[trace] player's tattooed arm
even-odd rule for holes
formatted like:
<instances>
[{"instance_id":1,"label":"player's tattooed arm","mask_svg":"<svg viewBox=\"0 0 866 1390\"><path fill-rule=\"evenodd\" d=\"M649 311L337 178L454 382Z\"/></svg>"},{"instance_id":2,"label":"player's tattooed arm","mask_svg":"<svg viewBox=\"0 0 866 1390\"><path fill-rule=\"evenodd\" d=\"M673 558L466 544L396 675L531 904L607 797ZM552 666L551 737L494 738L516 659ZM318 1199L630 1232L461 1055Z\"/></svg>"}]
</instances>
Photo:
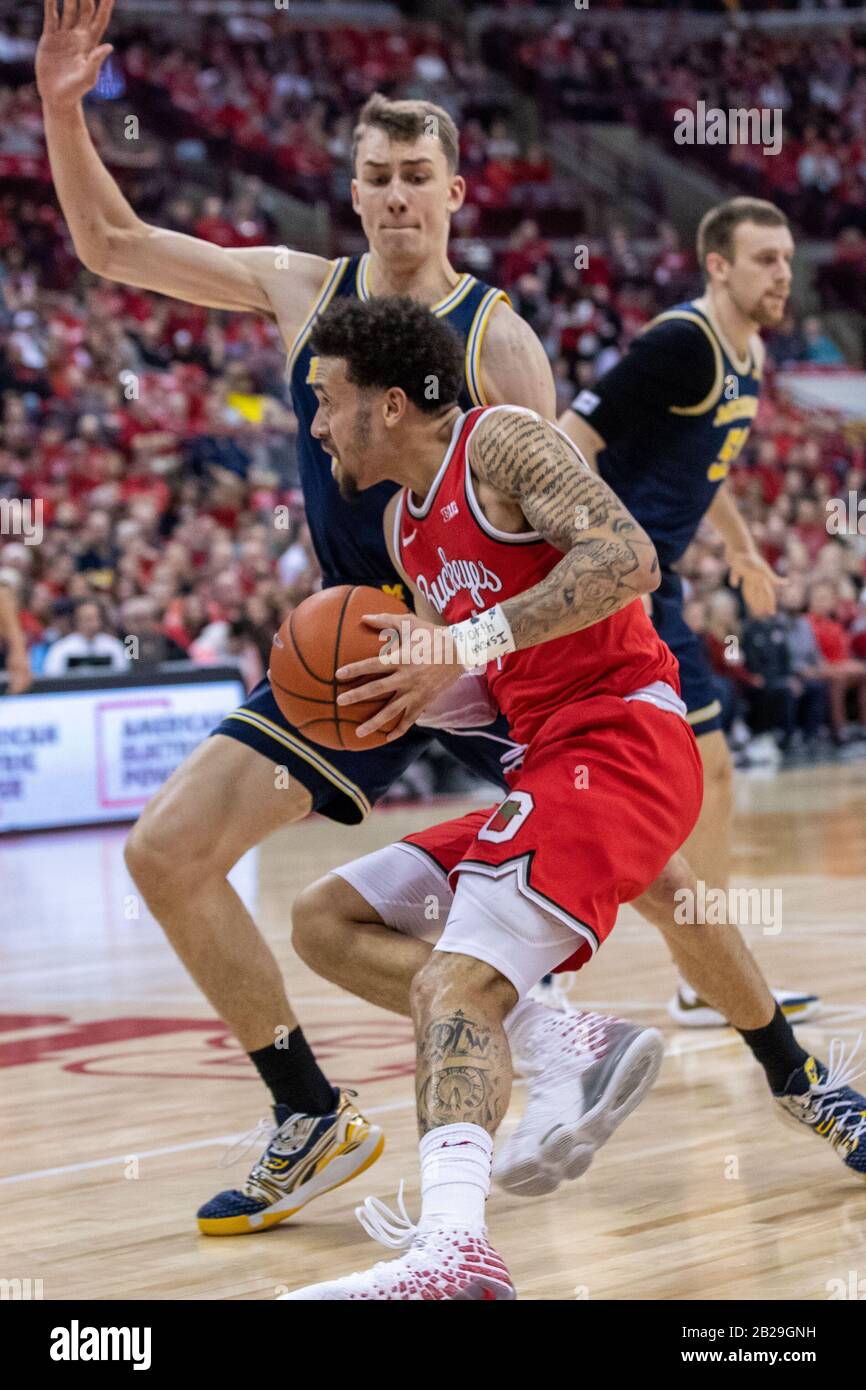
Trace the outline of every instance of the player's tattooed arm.
<instances>
[{"instance_id":1,"label":"player's tattooed arm","mask_svg":"<svg viewBox=\"0 0 866 1390\"><path fill-rule=\"evenodd\" d=\"M518 650L586 627L617 612L638 597L657 588L660 578L657 556L651 540L604 481L587 467L550 424L528 412L498 411L485 416L470 437L469 458L473 475L518 506L529 525L564 555L562 559L540 583L501 604Z\"/></svg>"},{"instance_id":2,"label":"player's tattooed arm","mask_svg":"<svg viewBox=\"0 0 866 1390\"><path fill-rule=\"evenodd\" d=\"M469 1018L460 1009L436 1013L419 1027L416 1081L419 1128L421 1135L436 1127L456 1123L472 1123L494 1132L504 1115L511 1090L502 1078L510 1076L508 1056L489 1024Z\"/></svg>"}]
</instances>

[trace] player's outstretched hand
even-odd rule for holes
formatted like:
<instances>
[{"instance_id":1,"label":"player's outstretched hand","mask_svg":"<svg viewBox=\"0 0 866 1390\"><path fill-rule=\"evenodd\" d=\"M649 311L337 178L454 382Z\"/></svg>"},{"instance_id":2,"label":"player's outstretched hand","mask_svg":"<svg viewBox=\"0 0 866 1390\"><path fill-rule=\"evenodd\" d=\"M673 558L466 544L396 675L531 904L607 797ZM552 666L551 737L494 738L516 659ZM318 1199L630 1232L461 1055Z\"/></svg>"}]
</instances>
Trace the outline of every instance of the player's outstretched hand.
<instances>
[{"instance_id":1,"label":"player's outstretched hand","mask_svg":"<svg viewBox=\"0 0 866 1390\"><path fill-rule=\"evenodd\" d=\"M335 673L337 680L344 681L370 676L370 682L339 694L336 702L342 706L370 700L391 697L378 713L356 729L358 738L363 738L387 725L398 715L399 723L387 734L387 741L393 741L407 732L421 714L464 672L464 668L455 658L453 643L446 628L427 623L412 614L400 619L395 629L395 614L364 615L364 622L378 629L383 636L382 650L377 656L339 668Z\"/></svg>"},{"instance_id":2,"label":"player's outstretched hand","mask_svg":"<svg viewBox=\"0 0 866 1390\"><path fill-rule=\"evenodd\" d=\"M784 582L783 578L777 575L758 553L740 553L729 557L729 582L735 587L740 586L745 603L752 616L758 619L769 617L776 611L778 590Z\"/></svg>"},{"instance_id":3,"label":"player's outstretched hand","mask_svg":"<svg viewBox=\"0 0 866 1390\"><path fill-rule=\"evenodd\" d=\"M43 32L37 49L35 64L37 87L43 102L55 109L75 106L96 84L103 61L114 50L111 44L99 44L111 17L115 0L65 0L62 19L59 14L57 0L45 0Z\"/></svg>"}]
</instances>

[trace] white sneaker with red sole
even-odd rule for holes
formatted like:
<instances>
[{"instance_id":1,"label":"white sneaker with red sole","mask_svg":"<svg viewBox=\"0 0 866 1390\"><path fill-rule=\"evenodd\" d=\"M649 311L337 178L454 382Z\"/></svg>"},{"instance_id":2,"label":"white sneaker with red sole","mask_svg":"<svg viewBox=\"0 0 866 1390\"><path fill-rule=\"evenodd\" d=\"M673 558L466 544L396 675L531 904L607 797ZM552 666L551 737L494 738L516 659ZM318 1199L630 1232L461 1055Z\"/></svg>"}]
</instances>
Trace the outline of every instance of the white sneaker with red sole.
<instances>
[{"instance_id":1,"label":"white sneaker with red sole","mask_svg":"<svg viewBox=\"0 0 866 1390\"><path fill-rule=\"evenodd\" d=\"M280 1296L280 1301L514 1301L516 1292L507 1268L488 1240L486 1228L468 1229L450 1228L421 1233L409 1220L403 1207L401 1186L399 1217L376 1198L367 1198L363 1208L356 1208L356 1214L370 1235L395 1248L409 1246L399 1259L377 1263L371 1269L334 1280L313 1284Z\"/></svg>"}]
</instances>

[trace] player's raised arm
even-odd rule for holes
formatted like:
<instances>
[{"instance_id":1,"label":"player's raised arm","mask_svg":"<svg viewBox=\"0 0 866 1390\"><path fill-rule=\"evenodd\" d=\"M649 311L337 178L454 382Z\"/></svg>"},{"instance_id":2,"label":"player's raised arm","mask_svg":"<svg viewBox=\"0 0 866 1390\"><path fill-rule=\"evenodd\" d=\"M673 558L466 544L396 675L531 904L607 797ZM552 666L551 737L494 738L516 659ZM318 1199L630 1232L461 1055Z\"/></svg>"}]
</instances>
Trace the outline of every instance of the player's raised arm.
<instances>
[{"instance_id":1,"label":"player's raised arm","mask_svg":"<svg viewBox=\"0 0 866 1390\"><path fill-rule=\"evenodd\" d=\"M326 270L322 258L291 252L278 257L275 248L225 249L191 236L150 226L138 217L97 153L88 130L82 106L83 96L95 86L102 63L113 49L101 41L113 10L113 0L67 0L62 18L58 16L57 0L45 0L44 28L36 54L36 79L43 106L46 140L55 188L79 258L89 270L104 277L213 308L253 311L276 317L275 304L284 327L300 322Z\"/></svg>"},{"instance_id":2,"label":"player's raised arm","mask_svg":"<svg viewBox=\"0 0 866 1390\"><path fill-rule=\"evenodd\" d=\"M658 560L651 540L601 478L590 470L554 427L529 412L497 411L484 416L469 440L469 461L475 476L518 505L530 526L564 555L562 559L538 584L500 605L517 650L583 629L617 612L638 597L655 589L659 581Z\"/></svg>"}]
</instances>

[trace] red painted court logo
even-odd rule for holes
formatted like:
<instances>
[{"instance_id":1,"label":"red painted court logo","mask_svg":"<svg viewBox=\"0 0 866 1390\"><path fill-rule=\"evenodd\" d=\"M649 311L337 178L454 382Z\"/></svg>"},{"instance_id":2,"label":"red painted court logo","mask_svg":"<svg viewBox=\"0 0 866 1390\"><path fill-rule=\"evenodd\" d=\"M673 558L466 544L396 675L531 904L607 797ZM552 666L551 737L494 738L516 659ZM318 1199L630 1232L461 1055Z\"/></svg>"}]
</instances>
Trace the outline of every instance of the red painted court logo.
<instances>
[{"instance_id":1,"label":"red painted court logo","mask_svg":"<svg viewBox=\"0 0 866 1390\"><path fill-rule=\"evenodd\" d=\"M512 840L524 822L534 809L534 802L531 794L525 791L515 791L501 804L478 832L478 839L500 843Z\"/></svg>"},{"instance_id":2,"label":"red painted court logo","mask_svg":"<svg viewBox=\"0 0 866 1390\"><path fill-rule=\"evenodd\" d=\"M60 1014L0 1015L0 1069L38 1064L51 1065L78 1076L116 1076L165 1080L171 1078L258 1081L257 1074L237 1042L219 1020L188 1017L122 1017L77 1021ZM350 1015L337 1022L322 1022L306 1030L319 1062L329 1065L337 1083L357 1087L414 1073L414 1034L410 1022L401 1018L379 1020Z\"/></svg>"}]
</instances>

